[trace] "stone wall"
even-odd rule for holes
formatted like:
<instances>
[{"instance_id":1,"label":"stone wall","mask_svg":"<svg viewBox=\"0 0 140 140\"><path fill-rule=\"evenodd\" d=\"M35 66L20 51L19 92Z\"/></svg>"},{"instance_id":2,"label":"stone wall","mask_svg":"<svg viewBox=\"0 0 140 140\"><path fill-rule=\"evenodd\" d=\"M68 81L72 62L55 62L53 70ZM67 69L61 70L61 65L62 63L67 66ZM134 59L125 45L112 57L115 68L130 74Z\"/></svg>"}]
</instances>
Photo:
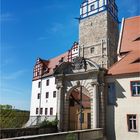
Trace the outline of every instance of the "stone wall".
<instances>
[{"instance_id":1,"label":"stone wall","mask_svg":"<svg viewBox=\"0 0 140 140\"><path fill-rule=\"evenodd\" d=\"M32 140L103 140L103 129L99 129L101 128L97 129L91 130L93 129L85 130L80 130L76 131L64 132L59 133L47 134L42 135L30 136L15 138L5 139L8 140L29 140L27 139Z\"/></svg>"},{"instance_id":2,"label":"stone wall","mask_svg":"<svg viewBox=\"0 0 140 140\"><path fill-rule=\"evenodd\" d=\"M111 66L116 60L117 56L117 49L119 32L118 27L118 22L114 20L114 18L106 11L105 11L95 15L87 17L87 18L80 20L79 27L79 40L80 52L80 56L83 56L83 54L85 58L88 58L94 62L95 62L101 66L102 67L107 68Z\"/></svg>"},{"instance_id":3,"label":"stone wall","mask_svg":"<svg viewBox=\"0 0 140 140\"><path fill-rule=\"evenodd\" d=\"M7 138L18 137L23 136L36 135L41 134L52 133L57 132L57 128L55 127L50 127L46 128L23 128L19 129L21 128L13 129L0 129L0 138Z\"/></svg>"},{"instance_id":4,"label":"stone wall","mask_svg":"<svg viewBox=\"0 0 140 140\"><path fill-rule=\"evenodd\" d=\"M107 68L107 30L108 32L107 23L107 13L106 11L95 15L88 17L84 19L80 20L79 29L79 38L80 52L80 56L84 55L85 58L88 58L94 62L95 62L101 66L105 66L103 67ZM84 47L84 50L81 49Z\"/></svg>"}]
</instances>

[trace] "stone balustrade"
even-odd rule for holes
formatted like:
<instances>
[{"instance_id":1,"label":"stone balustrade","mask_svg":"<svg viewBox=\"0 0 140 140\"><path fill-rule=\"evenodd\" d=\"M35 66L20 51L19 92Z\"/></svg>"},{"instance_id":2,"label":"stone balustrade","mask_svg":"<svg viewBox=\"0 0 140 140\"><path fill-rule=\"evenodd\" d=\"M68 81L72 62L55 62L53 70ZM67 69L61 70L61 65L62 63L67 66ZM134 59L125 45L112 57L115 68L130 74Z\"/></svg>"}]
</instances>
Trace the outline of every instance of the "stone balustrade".
<instances>
[{"instance_id":1,"label":"stone balustrade","mask_svg":"<svg viewBox=\"0 0 140 140\"><path fill-rule=\"evenodd\" d=\"M91 129L83 130L72 131L64 132L49 134L36 135L32 136L26 136L14 138L4 139L7 140L24 140L22 139L27 140L103 140L104 136L103 135L103 129L99 128L95 129Z\"/></svg>"}]
</instances>

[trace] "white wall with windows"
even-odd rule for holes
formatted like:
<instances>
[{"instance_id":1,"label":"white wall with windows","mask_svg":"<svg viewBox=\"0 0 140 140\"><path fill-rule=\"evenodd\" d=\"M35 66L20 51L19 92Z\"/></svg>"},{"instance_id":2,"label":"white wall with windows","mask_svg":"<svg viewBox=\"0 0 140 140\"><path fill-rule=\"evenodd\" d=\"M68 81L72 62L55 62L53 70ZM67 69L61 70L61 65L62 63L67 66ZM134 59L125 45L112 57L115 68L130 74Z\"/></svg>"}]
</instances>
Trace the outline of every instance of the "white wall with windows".
<instances>
[{"instance_id":1,"label":"white wall with windows","mask_svg":"<svg viewBox=\"0 0 140 140\"><path fill-rule=\"evenodd\" d=\"M32 90L31 103L30 114L30 118L36 118L37 116L41 116L43 119L46 118L49 120L51 120L55 119L57 111L56 108L57 110L57 91L55 81L55 77L51 76L49 77L48 77L38 80L32 81Z\"/></svg>"},{"instance_id":2,"label":"white wall with windows","mask_svg":"<svg viewBox=\"0 0 140 140\"><path fill-rule=\"evenodd\" d=\"M126 75L107 77L107 102L107 108L106 112L107 116L106 115L107 123L106 121L107 127L107 135L109 136L109 140L115 139L114 138L115 136L117 140L122 140L123 137L128 140L135 140L140 139L140 78L139 74L133 74L131 77L131 74L126 76Z\"/></svg>"}]
</instances>

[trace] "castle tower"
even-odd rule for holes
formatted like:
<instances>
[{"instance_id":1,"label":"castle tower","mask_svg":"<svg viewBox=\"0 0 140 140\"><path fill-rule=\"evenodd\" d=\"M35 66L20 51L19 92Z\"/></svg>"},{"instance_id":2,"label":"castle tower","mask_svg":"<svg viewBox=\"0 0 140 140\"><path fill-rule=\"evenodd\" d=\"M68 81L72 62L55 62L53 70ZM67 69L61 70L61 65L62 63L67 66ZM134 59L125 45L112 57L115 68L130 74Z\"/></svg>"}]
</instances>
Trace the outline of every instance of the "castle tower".
<instances>
[{"instance_id":1,"label":"castle tower","mask_svg":"<svg viewBox=\"0 0 140 140\"><path fill-rule=\"evenodd\" d=\"M102 67L107 68L109 68L117 59L117 49L119 33L118 26L118 10L114 0L84 0L80 8L80 14L79 33L79 38L80 54L81 58L83 56L90 59L95 62Z\"/></svg>"}]
</instances>

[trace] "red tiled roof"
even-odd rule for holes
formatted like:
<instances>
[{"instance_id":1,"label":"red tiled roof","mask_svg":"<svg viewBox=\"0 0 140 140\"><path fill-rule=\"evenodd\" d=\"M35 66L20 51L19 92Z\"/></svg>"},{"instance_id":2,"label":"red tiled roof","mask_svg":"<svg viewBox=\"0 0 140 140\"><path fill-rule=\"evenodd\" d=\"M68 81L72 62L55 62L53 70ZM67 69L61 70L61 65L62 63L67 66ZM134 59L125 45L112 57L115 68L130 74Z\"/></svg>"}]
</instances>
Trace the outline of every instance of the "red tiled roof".
<instances>
[{"instance_id":1,"label":"red tiled roof","mask_svg":"<svg viewBox=\"0 0 140 140\"><path fill-rule=\"evenodd\" d=\"M54 58L50 59L47 65L47 68L49 68L49 71L42 76L48 76L53 74L53 69L58 65L59 65L60 62L59 62L63 57L64 61L67 61L68 59L68 52L65 53L60 55Z\"/></svg>"},{"instance_id":2,"label":"red tiled roof","mask_svg":"<svg viewBox=\"0 0 140 140\"><path fill-rule=\"evenodd\" d=\"M111 67L109 68L108 73L110 75L127 74L131 73L135 73L140 72L140 37L140 16L136 16L138 17L129 18L124 20L124 25L121 26L124 26L122 32L122 36L120 38L121 42L119 48L120 46L120 56L122 53L126 53L126 55L120 60Z\"/></svg>"},{"instance_id":3,"label":"red tiled roof","mask_svg":"<svg viewBox=\"0 0 140 140\"><path fill-rule=\"evenodd\" d=\"M140 48L140 40L135 41L136 39L140 37L140 16L136 16L136 17L129 18L124 20L124 25L122 34L122 38L121 36L122 40L120 46L120 53L126 52L134 50L136 50L139 45Z\"/></svg>"},{"instance_id":4,"label":"red tiled roof","mask_svg":"<svg viewBox=\"0 0 140 140\"><path fill-rule=\"evenodd\" d=\"M116 63L108 70L108 74L114 75L123 74L133 73L140 72L140 50L137 50L129 52L126 56Z\"/></svg>"}]
</instances>

